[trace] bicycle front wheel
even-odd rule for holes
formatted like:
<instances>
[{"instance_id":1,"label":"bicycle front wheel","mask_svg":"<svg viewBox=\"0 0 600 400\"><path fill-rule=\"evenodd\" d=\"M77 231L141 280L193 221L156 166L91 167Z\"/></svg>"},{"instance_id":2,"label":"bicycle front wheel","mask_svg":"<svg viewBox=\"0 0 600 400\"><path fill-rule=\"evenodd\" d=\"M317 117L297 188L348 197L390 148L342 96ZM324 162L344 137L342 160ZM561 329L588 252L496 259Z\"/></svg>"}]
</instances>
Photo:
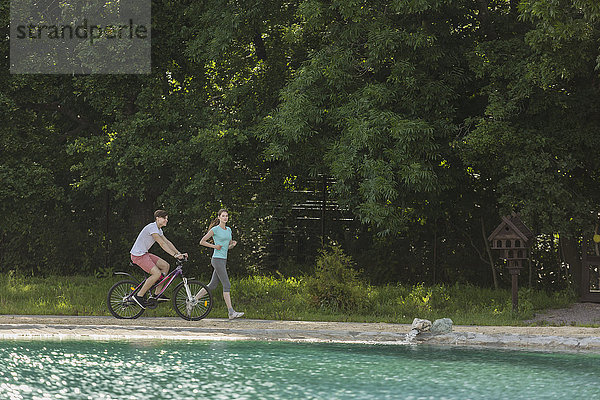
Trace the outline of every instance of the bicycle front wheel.
<instances>
[{"instance_id":1,"label":"bicycle front wheel","mask_svg":"<svg viewBox=\"0 0 600 400\"><path fill-rule=\"evenodd\" d=\"M137 288L138 283L130 280L126 280L115 283L108 291L107 302L108 309L113 316L120 319L137 319L144 311L131 297L131 293Z\"/></svg>"},{"instance_id":2,"label":"bicycle front wheel","mask_svg":"<svg viewBox=\"0 0 600 400\"><path fill-rule=\"evenodd\" d=\"M173 306L176 312L182 319L195 321L203 319L209 314L213 306L212 295L206 286L200 282L195 280L188 280L187 283L188 291L184 282L182 282L174 289L173 298Z\"/></svg>"}]
</instances>

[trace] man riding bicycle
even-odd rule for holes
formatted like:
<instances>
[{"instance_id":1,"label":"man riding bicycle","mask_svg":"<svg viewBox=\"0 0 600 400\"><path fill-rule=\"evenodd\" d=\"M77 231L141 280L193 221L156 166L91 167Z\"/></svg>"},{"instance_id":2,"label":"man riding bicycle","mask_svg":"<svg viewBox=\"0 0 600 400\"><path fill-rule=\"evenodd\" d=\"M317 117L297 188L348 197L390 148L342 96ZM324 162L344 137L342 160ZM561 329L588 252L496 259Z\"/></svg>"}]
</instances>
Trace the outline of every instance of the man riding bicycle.
<instances>
[{"instance_id":1,"label":"man riding bicycle","mask_svg":"<svg viewBox=\"0 0 600 400\"><path fill-rule=\"evenodd\" d=\"M148 251L155 242L159 244L161 248L169 254L177 259L182 259L187 258L187 253L181 253L175 247L163 234L162 228L166 226L168 222L168 213L164 210L158 210L154 212L155 222L150 223L143 228L139 234L130 252L132 261L146 272L151 274L139 291L136 296L133 296L134 301L141 307L145 309L148 305L143 296L160 278L162 274L166 275L168 273L170 266L166 261ZM156 287L155 295L159 294L161 287ZM161 300L169 300L162 297Z\"/></svg>"}]
</instances>

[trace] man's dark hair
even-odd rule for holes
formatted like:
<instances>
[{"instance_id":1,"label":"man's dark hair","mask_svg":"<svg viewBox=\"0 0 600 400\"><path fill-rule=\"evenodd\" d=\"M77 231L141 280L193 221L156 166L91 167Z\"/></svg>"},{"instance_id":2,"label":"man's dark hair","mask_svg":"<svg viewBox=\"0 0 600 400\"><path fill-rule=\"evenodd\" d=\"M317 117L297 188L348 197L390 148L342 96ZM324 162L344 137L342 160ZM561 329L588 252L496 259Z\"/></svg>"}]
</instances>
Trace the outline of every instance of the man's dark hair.
<instances>
[{"instance_id":1,"label":"man's dark hair","mask_svg":"<svg viewBox=\"0 0 600 400\"><path fill-rule=\"evenodd\" d=\"M154 215L155 219L161 217L167 217L168 215L167 211L163 210L156 210L154 213Z\"/></svg>"}]
</instances>

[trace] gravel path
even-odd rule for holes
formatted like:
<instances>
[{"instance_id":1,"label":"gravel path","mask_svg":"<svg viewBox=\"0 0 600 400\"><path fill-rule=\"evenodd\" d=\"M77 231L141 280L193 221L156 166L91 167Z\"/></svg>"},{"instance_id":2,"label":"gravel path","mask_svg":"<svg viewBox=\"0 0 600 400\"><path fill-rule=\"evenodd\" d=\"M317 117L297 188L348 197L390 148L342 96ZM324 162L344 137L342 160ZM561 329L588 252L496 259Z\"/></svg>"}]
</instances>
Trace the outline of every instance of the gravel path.
<instances>
[{"instance_id":1,"label":"gravel path","mask_svg":"<svg viewBox=\"0 0 600 400\"><path fill-rule=\"evenodd\" d=\"M528 321L525 321L525 323L541 325L569 325L592 326L600 326L600 303L574 303L571 307L564 309L556 309L548 310L535 316L534 318Z\"/></svg>"},{"instance_id":2,"label":"gravel path","mask_svg":"<svg viewBox=\"0 0 600 400\"><path fill-rule=\"evenodd\" d=\"M134 320L118 320L111 317L33 316L21 316L1 315L0 320L0 339L43 338L108 340L113 339L135 340L139 339L232 340L277 340L323 342L394 343L407 343L407 335L412 326L404 324L292 321L239 319L232 321L224 319L207 319L191 322L176 318L141 318ZM553 350L568 350L600 352L600 328L568 326L453 326L453 332L443 335L419 334L414 341L445 345L465 345Z\"/></svg>"}]
</instances>

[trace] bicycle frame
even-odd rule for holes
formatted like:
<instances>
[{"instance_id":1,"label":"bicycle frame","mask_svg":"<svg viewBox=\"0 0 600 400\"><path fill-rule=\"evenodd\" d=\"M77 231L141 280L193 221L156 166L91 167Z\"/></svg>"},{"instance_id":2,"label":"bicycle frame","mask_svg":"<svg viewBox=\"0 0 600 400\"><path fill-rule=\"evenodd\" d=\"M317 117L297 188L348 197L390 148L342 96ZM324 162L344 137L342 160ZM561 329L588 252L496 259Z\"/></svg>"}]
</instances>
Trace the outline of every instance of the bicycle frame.
<instances>
[{"instance_id":1,"label":"bicycle frame","mask_svg":"<svg viewBox=\"0 0 600 400\"><path fill-rule=\"evenodd\" d=\"M190 295L189 290L187 286L187 279L183 275L182 266L184 261L178 260L176 268L166 275L162 275L162 278L158 281L151 287L155 287L159 285L168 280L168 281L162 288L159 294L154 297L158 298L163 295L163 294L172 283L176 277L181 276L183 281L185 282L186 290L189 297ZM147 277L140 282L132 293L127 297L130 297L138 293L141 288L149 277ZM114 275L125 275L135 280L138 280L130 274L125 272L114 272Z\"/></svg>"}]
</instances>

